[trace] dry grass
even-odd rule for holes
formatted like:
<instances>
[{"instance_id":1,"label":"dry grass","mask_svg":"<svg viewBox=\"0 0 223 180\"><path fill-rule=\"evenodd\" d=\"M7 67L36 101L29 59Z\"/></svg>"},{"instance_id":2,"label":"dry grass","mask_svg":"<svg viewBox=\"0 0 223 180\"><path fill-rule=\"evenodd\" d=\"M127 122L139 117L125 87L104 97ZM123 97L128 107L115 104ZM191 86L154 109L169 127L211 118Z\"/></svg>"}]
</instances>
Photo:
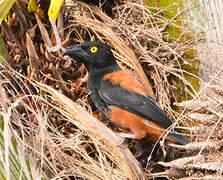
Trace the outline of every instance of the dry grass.
<instances>
[{"instance_id":1,"label":"dry grass","mask_svg":"<svg viewBox=\"0 0 223 180\"><path fill-rule=\"evenodd\" d=\"M59 33L64 34L62 42L63 46L69 46L82 41L97 39L110 45L121 67L132 72L142 82L149 92L154 91L153 95L161 105L177 124L181 122L186 125L191 124L185 117L189 117L197 122L198 127L186 128L191 135L193 143L186 146L176 146L168 162L157 162L166 169L158 173L152 173L153 167L140 164L136 159L136 153L130 151L131 144L128 144L113 131L92 115L95 110L91 108L92 102L88 99L89 93L86 87L86 80L87 74L83 66L61 56L61 51L54 53L48 51L55 43L54 35L47 30L39 19L35 16L38 26L23 30L27 36L20 36L21 47L9 39L7 46L10 51L9 65L0 67L1 81L0 95L5 99L0 103L1 111L4 121L4 139L10 139L10 130L16 138L20 148L30 158L32 177L58 179L74 178L87 179L143 179L159 177L180 178L194 176L194 177L205 176L210 177L215 175L222 176L222 104L222 87L211 85L219 75L217 74L210 83L204 85L200 92L196 92L185 78L183 73L188 73L179 68L179 56L186 62L191 62L183 56L186 49L197 43L197 38L181 44L176 41L168 42L163 40L165 35L163 31L169 22L160 15L161 10L153 14L149 9L133 3L122 4L114 9L115 16L112 20L98 8L75 1L73 7L65 7L65 17L64 21L67 28ZM169 81L169 76L174 76L182 85L187 93L192 95L193 100L175 104L184 108L179 116L171 107L172 101L177 102L177 97L173 92L175 88L173 83ZM9 164L6 157L5 165L8 178L9 176ZM40 28L41 34L36 32L35 28ZM5 140L5 151L9 146ZM182 29L182 34L187 33L187 30ZM187 153L180 153L181 149ZM39 177L34 175L39 173Z\"/></svg>"},{"instance_id":2,"label":"dry grass","mask_svg":"<svg viewBox=\"0 0 223 180\"><path fill-rule=\"evenodd\" d=\"M14 96L13 102L10 106L6 106L8 112L6 117L4 115L5 123L6 124L10 118L10 126L13 126L15 136L20 143L20 148L25 150L32 158L33 168L39 167L41 172L41 176L50 177L54 179L61 178L67 176L81 177L87 179L133 179L136 177L142 179L144 173L135 158L123 143L123 139L118 136L108 128L104 124L97 120L91 115L81 106L71 100L54 89L41 83L36 84L12 71L10 74L15 79L29 82L33 87L42 92L43 96L31 94L18 97ZM54 116L56 117L55 121L63 121L67 122L60 130L51 123ZM72 130L67 136L63 133L63 129L69 121ZM3 82L2 85L9 93L8 85L13 85L9 82ZM25 108L26 113L19 113L21 107ZM30 91L29 87L25 87L23 91ZM5 125L5 131L9 131L9 127ZM9 102L9 99L5 98L5 102ZM29 104L26 102L28 97ZM30 103L34 103L31 107Z\"/></svg>"}]
</instances>

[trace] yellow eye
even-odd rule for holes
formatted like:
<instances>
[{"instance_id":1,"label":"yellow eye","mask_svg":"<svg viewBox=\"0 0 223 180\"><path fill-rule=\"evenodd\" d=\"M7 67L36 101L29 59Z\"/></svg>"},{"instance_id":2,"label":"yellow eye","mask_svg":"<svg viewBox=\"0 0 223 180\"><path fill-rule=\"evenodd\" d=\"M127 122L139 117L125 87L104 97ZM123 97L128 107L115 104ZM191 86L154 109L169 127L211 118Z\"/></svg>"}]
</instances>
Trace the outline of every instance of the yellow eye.
<instances>
[{"instance_id":1,"label":"yellow eye","mask_svg":"<svg viewBox=\"0 0 223 180\"><path fill-rule=\"evenodd\" d=\"M95 46L93 47L91 47L90 51L93 53L97 52L98 48Z\"/></svg>"}]
</instances>

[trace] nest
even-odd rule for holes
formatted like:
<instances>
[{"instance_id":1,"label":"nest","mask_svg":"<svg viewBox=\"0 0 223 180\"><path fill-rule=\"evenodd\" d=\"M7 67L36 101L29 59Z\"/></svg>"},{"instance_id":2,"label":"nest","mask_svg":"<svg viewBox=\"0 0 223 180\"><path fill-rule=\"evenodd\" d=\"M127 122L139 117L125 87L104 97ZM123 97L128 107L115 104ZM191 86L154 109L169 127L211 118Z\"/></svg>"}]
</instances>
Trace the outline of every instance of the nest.
<instances>
[{"instance_id":1,"label":"nest","mask_svg":"<svg viewBox=\"0 0 223 180\"><path fill-rule=\"evenodd\" d=\"M211 177L217 174L221 178L223 166L220 162L222 158L222 130L216 131L222 124L221 115L222 109L221 105L222 93L221 87L216 86L206 87L204 92L197 94L191 85L184 79L184 72L179 65L179 57L190 63L191 59L185 59L185 50L197 43L197 38L183 43L176 41L167 41L164 31L168 21L161 16L161 11L153 14L151 10L136 3L121 3L113 9L113 19L105 14L100 8L76 1L69 6L64 7L64 14L60 14L57 24L58 32L50 26L43 25L50 23L46 20L40 20L38 16L25 16L26 10L22 12L17 11L11 14L12 22L10 26L4 22L2 29L8 51L7 64L1 65L1 80L0 97L5 100L1 102L1 111L10 119L4 118L5 128L10 127L18 142L19 148L25 152L26 156L30 157L31 173L41 172L41 176L47 178L62 179L142 179L159 177L182 178L201 176ZM109 123L102 120L92 103L86 86L87 72L83 65L61 56L62 50L54 46L58 43L58 34L60 35L62 48L86 41L97 39L110 45L114 54L122 68L129 71L137 77L149 92L153 91L153 96L177 124L184 124L187 134L190 134L193 143L185 146L174 146L167 162L156 161L151 164L151 158L156 152L155 145L147 144L147 156L137 155L138 142L124 140L115 133L117 129ZM180 116L173 109L173 102L178 102L174 84L175 78L187 90L188 94L193 100L175 104L175 106L185 108ZM191 127L192 118L196 120L197 127ZM166 145L160 145L164 150ZM153 171L159 169L158 174ZM182 29L183 34L187 31Z\"/></svg>"}]
</instances>

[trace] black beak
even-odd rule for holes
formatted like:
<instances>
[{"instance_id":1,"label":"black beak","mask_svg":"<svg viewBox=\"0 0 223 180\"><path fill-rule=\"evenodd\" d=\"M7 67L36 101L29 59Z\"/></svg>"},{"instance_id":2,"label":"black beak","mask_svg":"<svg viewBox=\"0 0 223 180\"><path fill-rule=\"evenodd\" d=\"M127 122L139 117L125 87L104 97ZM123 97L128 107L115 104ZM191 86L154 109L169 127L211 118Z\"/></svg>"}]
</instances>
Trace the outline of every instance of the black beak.
<instances>
[{"instance_id":1,"label":"black beak","mask_svg":"<svg viewBox=\"0 0 223 180\"><path fill-rule=\"evenodd\" d=\"M64 55L68 55L73 58L77 58L78 59L82 62L86 61L89 55L81 46L82 45L76 45L78 46L74 46L67 49L61 54Z\"/></svg>"},{"instance_id":2,"label":"black beak","mask_svg":"<svg viewBox=\"0 0 223 180\"><path fill-rule=\"evenodd\" d=\"M79 54L83 53L83 50L80 45L76 45L78 46L74 46L67 49L61 54L64 55L68 55L72 57L78 56L76 55Z\"/></svg>"}]
</instances>

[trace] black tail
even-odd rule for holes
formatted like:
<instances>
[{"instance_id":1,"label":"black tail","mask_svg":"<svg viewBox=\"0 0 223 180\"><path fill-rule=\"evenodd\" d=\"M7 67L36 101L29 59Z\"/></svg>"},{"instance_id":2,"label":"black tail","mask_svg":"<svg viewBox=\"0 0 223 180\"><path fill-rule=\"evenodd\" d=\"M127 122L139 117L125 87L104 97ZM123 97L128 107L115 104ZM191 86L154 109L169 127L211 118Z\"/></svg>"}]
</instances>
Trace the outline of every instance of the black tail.
<instances>
[{"instance_id":1,"label":"black tail","mask_svg":"<svg viewBox=\"0 0 223 180\"><path fill-rule=\"evenodd\" d=\"M168 138L169 137L175 140L177 144L178 143L182 145L185 145L191 142L188 138L183 135L182 135L177 132L173 133L175 132L172 132L168 134Z\"/></svg>"}]
</instances>

